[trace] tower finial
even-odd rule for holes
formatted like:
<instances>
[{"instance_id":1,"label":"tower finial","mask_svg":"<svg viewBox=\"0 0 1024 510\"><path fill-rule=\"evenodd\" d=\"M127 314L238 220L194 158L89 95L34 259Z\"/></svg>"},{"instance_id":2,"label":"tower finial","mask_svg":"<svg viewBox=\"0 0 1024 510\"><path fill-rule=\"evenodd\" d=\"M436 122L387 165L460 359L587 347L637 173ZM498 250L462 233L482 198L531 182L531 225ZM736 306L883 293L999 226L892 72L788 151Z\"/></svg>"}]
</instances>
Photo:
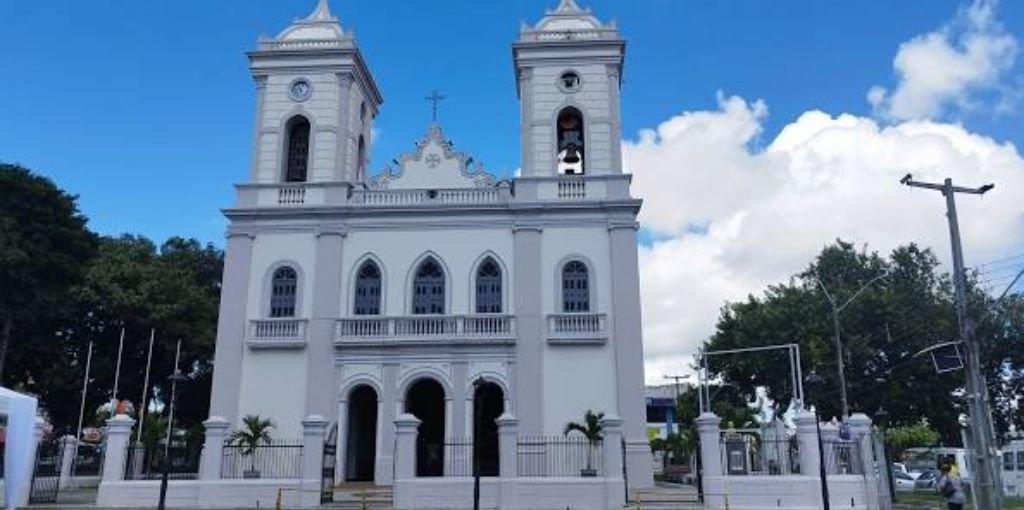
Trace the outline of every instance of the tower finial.
<instances>
[{"instance_id":1,"label":"tower finial","mask_svg":"<svg viewBox=\"0 0 1024 510\"><path fill-rule=\"evenodd\" d=\"M584 12L574 0L560 0L559 6L556 8L556 12L561 13L573 13Z\"/></svg>"},{"instance_id":2,"label":"tower finial","mask_svg":"<svg viewBox=\"0 0 1024 510\"><path fill-rule=\"evenodd\" d=\"M318 4L312 13L306 19L306 21L335 21L336 19L331 15L328 0L318 0Z\"/></svg>"}]
</instances>

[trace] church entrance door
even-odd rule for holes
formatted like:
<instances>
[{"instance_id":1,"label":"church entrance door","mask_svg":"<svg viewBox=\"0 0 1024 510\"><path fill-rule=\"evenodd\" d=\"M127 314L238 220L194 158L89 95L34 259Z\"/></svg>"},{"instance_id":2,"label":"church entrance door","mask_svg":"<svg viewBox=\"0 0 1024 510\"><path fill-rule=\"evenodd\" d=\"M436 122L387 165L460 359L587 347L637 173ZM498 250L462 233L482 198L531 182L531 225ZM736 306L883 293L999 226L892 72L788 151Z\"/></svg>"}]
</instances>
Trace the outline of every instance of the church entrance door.
<instances>
[{"instance_id":1,"label":"church entrance door","mask_svg":"<svg viewBox=\"0 0 1024 510\"><path fill-rule=\"evenodd\" d=\"M479 456L481 476L499 476L499 455L497 418L504 412L504 395L501 387L494 383L487 382L476 386L474 398L474 454Z\"/></svg>"},{"instance_id":2,"label":"church entrance door","mask_svg":"<svg viewBox=\"0 0 1024 510\"><path fill-rule=\"evenodd\" d=\"M368 385L359 385L350 392L348 402L348 416L346 446L346 481L373 481L375 472L378 398L375 390Z\"/></svg>"},{"instance_id":3,"label":"church entrance door","mask_svg":"<svg viewBox=\"0 0 1024 510\"><path fill-rule=\"evenodd\" d=\"M420 477L443 476L444 472L445 414L446 405L444 388L436 381L432 379L421 379L412 385L407 392L405 401L406 411L421 420L417 441L417 458L416 475Z\"/></svg>"}]
</instances>

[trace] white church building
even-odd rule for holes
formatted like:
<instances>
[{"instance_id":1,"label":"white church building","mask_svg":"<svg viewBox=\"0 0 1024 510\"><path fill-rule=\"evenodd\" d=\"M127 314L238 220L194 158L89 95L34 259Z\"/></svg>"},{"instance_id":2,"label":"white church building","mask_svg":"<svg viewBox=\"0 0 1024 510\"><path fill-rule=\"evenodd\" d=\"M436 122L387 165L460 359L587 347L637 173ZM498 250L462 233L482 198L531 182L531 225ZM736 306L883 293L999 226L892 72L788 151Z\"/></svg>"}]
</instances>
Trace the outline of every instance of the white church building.
<instances>
[{"instance_id":1,"label":"white church building","mask_svg":"<svg viewBox=\"0 0 1024 510\"><path fill-rule=\"evenodd\" d=\"M512 47L520 114L521 175L503 181L480 167L468 153L456 151L437 121L429 124L413 152L396 156L393 168L370 172L368 157L374 120L384 103L381 92L354 38L322 0L313 13L271 38L263 38L249 55L256 105L248 181L236 185L237 201L223 212L229 220L210 412L236 429L247 414L274 420L274 438L299 439L310 416L326 421L327 444L336 444L335 481L391 485L403 472L395 459L403 424L415 418L415 478L452 476L449 445L464 437L479 445L483 475L498 476L498 417L517 421L516 437L560 437L567 422L582 421L586 410L604 413L623 438L604 447L619 457L629 489L652 485L652 458L646 434L636 217L642 201L630 195L630 175L623 171L620 150L620 90L625 43L614 23L605 23L571 0L564 0L532 26L524 26Z\"/></svg>"}]
</instances>

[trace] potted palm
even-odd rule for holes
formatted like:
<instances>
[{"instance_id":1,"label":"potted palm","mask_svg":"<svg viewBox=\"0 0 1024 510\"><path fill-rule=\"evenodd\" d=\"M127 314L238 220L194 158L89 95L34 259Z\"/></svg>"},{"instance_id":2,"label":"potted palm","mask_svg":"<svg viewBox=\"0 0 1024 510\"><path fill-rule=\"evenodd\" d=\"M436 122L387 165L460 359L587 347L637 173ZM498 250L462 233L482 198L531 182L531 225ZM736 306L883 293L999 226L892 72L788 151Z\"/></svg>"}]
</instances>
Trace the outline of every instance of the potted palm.
<instances>
[{"instance_id":1,"label":"potted palm","mask_svg":"<svg viewBox=\"0 0 1024 510\"><path fill-rule=\"evenodd\" d=\"M595 477L597 473L592 466L592 455L595 445L603 440L603 427L601 423L605 413L593 413L593 411L587 410L584 416L583 423L571 422L566 424L563 431L563 435L568 436L570 432L576 431L584 436L588 442L586 468L581 470L581 477Z\"/></svg>"},{"instance_id":2,"label":"potted palm","mask_svg":"<svg viewBox=\"0 0 1024 510\"><path fill-rule=\"evenodd\" d=\"M243 457L251 456L250 469L243 471L243 478L260 478L260 471L256 469L255 453L261 444L267 444L271 442L270 432L275 426L271 419L263 418L258 415L247 415L242 418L243 427L233 432L228 439L228 443L239 447L239 451Z\"/></svg>"}]
</instances>

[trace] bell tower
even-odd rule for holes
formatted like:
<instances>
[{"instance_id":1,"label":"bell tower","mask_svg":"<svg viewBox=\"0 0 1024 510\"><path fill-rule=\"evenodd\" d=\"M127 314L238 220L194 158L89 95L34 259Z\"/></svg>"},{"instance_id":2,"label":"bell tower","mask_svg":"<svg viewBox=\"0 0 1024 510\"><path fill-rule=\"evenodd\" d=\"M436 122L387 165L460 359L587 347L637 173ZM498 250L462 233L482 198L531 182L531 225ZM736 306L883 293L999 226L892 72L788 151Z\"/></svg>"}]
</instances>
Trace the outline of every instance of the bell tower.
<instances>
[{"instance_id":1,"label":"bell tower","mask_svg":"<svg viewBox=\"0 0 1024 510\"><path fill-rule=\"evenodd\" d=\"M518 95L521 103L522 176L527 177L546 177L560 175L608 175L621 174L620 123L619 93L625 42L619 35L614 22L604 24L591 14L589 9L581 9L574 0L562 0L557 8L549 11L535 26L522 26L518 40L513 46Z\"/></svg>"},{"instance_id":2,"label":"bell tower","mask_svg":"<svg viewBox=\"0 0 1024 510\"><path fill-rule=\"evenodd\" d=\"M382 98L357 46L352 32L343 30L337 18L331 14L327 0L320 0L310 16L297 20L274 38L261 37L256 50L249 52L250 69L256 84L256 110L249 182L253 184L327 182L359 183L365 180L372 122L382 102Z\"/></svg>"}]
</instances>

